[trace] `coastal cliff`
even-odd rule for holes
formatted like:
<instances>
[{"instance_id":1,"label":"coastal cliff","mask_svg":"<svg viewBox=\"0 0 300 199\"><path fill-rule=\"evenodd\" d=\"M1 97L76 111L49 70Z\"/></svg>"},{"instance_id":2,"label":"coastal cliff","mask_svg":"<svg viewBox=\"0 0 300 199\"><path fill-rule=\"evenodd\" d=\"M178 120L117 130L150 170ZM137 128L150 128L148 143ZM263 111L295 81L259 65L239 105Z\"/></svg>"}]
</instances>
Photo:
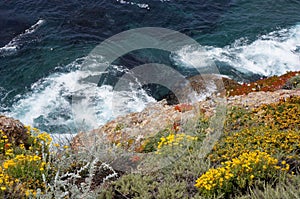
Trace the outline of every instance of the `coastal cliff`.
<instances>
[{"instance_id":1,"label":"coastal cliff","mask_svg":"<svg viewBox=\"0 0 300 199\"><path fill-rule=\"evenodd\" d=\"M19 121L4 116L0 116L0 125L1 139L0 147L1 153L0 179L1 197L51 198L62 195L72 198L81 198L88 195L95 198L133 198L137 197L156 198L201 198L212 197L217 195L222 198L254 198L260 196L267 199L270 194L276 198L300 196L297 186L299 185L300 163L299 153L300 149L300 100L299 77L297 72L292 72L279 77L274 77L247 84L239 84L229 80L225 80L226 93L216 93L204 100L193 103L183 103L170 105L164 100L150 104L143 111L120 116L102 126L89 132L79 132L69 143L63 146L57 143L52 143L49 134L24 125ZM216 122L221 124L222 132L203 155L203 145L211 143L217 134ZM222 99L222 105L225 116L224 121L215 120L216 123L210 123L211 118L218 118L220 105L218 99Z\"/></svg>"}]
</instances>

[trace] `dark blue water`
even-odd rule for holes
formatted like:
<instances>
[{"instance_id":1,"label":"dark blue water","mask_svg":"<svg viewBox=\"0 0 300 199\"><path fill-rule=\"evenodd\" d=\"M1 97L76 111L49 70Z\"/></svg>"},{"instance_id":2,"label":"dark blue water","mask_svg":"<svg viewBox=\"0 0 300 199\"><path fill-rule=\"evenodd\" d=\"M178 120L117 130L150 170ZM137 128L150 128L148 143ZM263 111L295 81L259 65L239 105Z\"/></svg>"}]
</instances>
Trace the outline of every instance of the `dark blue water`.
<instances>
[{"instance_id":1,"label":"dark blue water","mask_svg":"<svg viewBox=\"0 0 300 199\"><path fill-rule=\"evenodd\" d=\"M207 55L218 67L221 73L229 76L239 81L248 81L261 76L266 76L283 73L290 70L300 70L300 0L281 0L277 1L269 0L192 0L188 1L162 0L142 0L136 1L110 0L96 1L34 0L21 0L15 1L1 0L0 8L0 112L18 118L22 121L50 131L75 131L72 124L73 118L68 97L74 87L81 87L80 83L75 80L79 74L78 70L82 62L92 49L108 38L123 31L141 27L162 27L178 31L194 39L208 51ZM197 51L191 52L183 50L179 52L175 59L158 51L152 50L129 54L117 63L131 68L138 64L153 62L160 62L183 68L196 62ZM101 96L94 102L99 108L97 112L97 124L101 124L112 118L105 98L112 92L107 88L100 88ZM139 99L124 112L141 110L150 99L141 92Z\"/></svg>"}]
</instances>

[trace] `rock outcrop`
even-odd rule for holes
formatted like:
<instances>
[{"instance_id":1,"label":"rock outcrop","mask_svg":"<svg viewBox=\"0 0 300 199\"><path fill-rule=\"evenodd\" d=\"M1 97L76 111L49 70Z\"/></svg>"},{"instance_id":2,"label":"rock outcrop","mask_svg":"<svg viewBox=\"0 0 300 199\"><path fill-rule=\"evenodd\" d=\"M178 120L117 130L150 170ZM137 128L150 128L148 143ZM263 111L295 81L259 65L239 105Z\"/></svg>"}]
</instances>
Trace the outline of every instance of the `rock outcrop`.
<instances>
[{"instance_id":1,"label":"rock outcrop","mask_svg":"<svg viewBox=\"0 0 300 199\"><path fill-rule=\"evenodd\" d=\"M18 120L16 120L12 118L1 115L0 116L0 131L2 131L2 134L6 135L10 143L17 145L22 144L20 143L26 144L27 142L28 136L27 131L23 124Z\"/></svg>"},{"instance_id":2,"label":"rock outcrop","mask_svg":"<svg viewBox=\"0 0 300 199\"><path fill-rule=\"evenodd\" d=\"M175 91L176 93L180 93L184 96L189 96L189 95L191 91L195 91L198 95L199 94L207 93L209 97L209 95L220 95L225 96L227 90L229 90L238 86L240 86L240 84L233 80L223 76L217 75L205 74L201 74L203 75L198 75L188 78L189 85L184 86L180 85L180 82L178 83L179 85L174 85ZM167 100L168 105L173 105L178 104L180 103L175 94L172 92L163 97Z\"/></svg>"}]
</instances>

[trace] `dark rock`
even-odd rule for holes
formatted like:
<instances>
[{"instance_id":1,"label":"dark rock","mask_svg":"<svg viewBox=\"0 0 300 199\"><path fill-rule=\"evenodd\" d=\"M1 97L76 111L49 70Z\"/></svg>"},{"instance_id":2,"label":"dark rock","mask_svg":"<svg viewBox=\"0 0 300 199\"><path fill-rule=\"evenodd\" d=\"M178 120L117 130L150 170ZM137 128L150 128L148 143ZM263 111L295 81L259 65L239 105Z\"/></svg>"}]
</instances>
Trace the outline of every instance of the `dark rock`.
<instances>
[{"instance_id":1,"label":"dark rock","mask_svg":"<svg viewBox=\"0 0 300 199\"><path fill-rule=\"evenodd\" d=\"M237 87L238 86L242 85L233 80L228 78L222 77L223 82L225 90L228 91Z\"/></svg>"},{"instance_id":2,"label":"dark rock","mask_svg":"<svg viewBox=\"0 0 300 199\"><path fill-rule=\"evenodd\" d=\"M188 78L190 85L184 87L178 85L173 87L177 88L182 90L180 92L176 90L177 93L182 93L186 96L189 96L189 92L194 91L198 94L205 93L216 94L220 94L224 96L228 90L234 89L235 87L240 86L240 84L233 80L228 78L217 75L213 75L203 74L202 75L198 75ZM166 99L168 105L175 105L180 103L178 99L173 92L170 92L164 96L163 99Z\"/></svg>"}]
</instances>

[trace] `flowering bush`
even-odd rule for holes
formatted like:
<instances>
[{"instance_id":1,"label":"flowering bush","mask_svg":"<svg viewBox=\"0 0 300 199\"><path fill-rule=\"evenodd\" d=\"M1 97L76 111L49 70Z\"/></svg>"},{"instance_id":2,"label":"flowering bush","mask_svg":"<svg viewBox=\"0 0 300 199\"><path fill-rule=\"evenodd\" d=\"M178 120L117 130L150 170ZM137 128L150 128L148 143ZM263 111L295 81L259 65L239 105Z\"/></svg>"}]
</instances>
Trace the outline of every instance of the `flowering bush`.
<instances>
[{"instance_id":1,"label":"flowering bush","mask_svg":"<svg viewBox=\"0 0 300 199\"><path fill-rule=\"evenodd\" d=\"M289 131L284 131L272 129L268 127L253 127L247 130L247 128L241 131L229 133L220 140L214 147L212 152L209 156L210 160L214 162L218 162L225 161L238 156L242 153L257 150L261 150L268 153L272 155L276 154L285 153L286 157L293 158L299 157L300 143L300 135L299 131L287 130Z\"/></svg>"},{"instance_id":2,"label":"flowering bush","mask_svg":"<svg viewBox=\"0 0 300 199\"><path fill-rule=\"evenodd\" d=\"M247 153L243 153L239 156L229 161L222 162L220 167L216 168L212 168L198 178L195 185L203 195L211 195L224 193L227 194L233 193L234 189L245 189L249 186L253 185L257 179L268 181L275 180L280 172L285 172L289 170L289 165L284 162L283 161L281 166L278 165L278 160L272 157L268 154L257 150L252 152Z\"/></svg>"},{"instance_id":3,"label":"flowering bush","mask_svg":"<svg viewBox=\"0 0 300 199\"><path fill-rule=\"evenodd\" d=\"M158 142L157 151L155 152L159 155L164 148L164 147L168 147L183 146L186 142L190 142L195 141L199 138L195 136L193 136L187 135L183 133L180 133L176 134L172 133L165 137L161 137L160 140L160 142Z\"/></svg>"},{"instance_id":4,"label":"flowering bush","mask_svg":"<svg viewBox=\"0 0 300 199\"><path fill-rule=\"evenodd\" d=\"M233 131L251 127L254 126L266 126L272 128L276 128L281 130L288 129L292 129L296 130L299 129L300 119L300 96L292 96L286 99L282 98L278 102L270 104L264 104L252 110L247 110L243 108L239 107L233 107L228 111L226 125L226 131Z\"/></svg>"},{"instance_id":5,"label":"flowering bush","mask_svg":"<svg viewBox=\"0 0 300 199\"><path fill-rule=\"evenodd\" d=\"M256 109L253 110L253 112L256 116L256 121L260 121L260 123L261 123L274 128L278 128L282 130L285 129L299 129L300 121L300 97L298 96L293 96L291 97L286 99L282 98L279 102L266 105L266 104L261 106Z\"/></svg>"},{"instance_id":6,"label":"flowering bush","mask_svg":"<svg viewBox=\"0 0 300 199\"><path fill-rule=\"evenodd\" d=\"M8 197L35 196L37 191L41 192L45 190L46 186L45 181L50 175L49 150L50 144L52 140L49 134L41 132L37 129L27 126L26 129L27 129L28 139L26 143L26 147L23 143L18 144L18 145L10 143L7 135L2 131L0 131L1 138L0 139L0 147L2 164L0 167L0 195Z\"/></svg>"}]
</instances>

